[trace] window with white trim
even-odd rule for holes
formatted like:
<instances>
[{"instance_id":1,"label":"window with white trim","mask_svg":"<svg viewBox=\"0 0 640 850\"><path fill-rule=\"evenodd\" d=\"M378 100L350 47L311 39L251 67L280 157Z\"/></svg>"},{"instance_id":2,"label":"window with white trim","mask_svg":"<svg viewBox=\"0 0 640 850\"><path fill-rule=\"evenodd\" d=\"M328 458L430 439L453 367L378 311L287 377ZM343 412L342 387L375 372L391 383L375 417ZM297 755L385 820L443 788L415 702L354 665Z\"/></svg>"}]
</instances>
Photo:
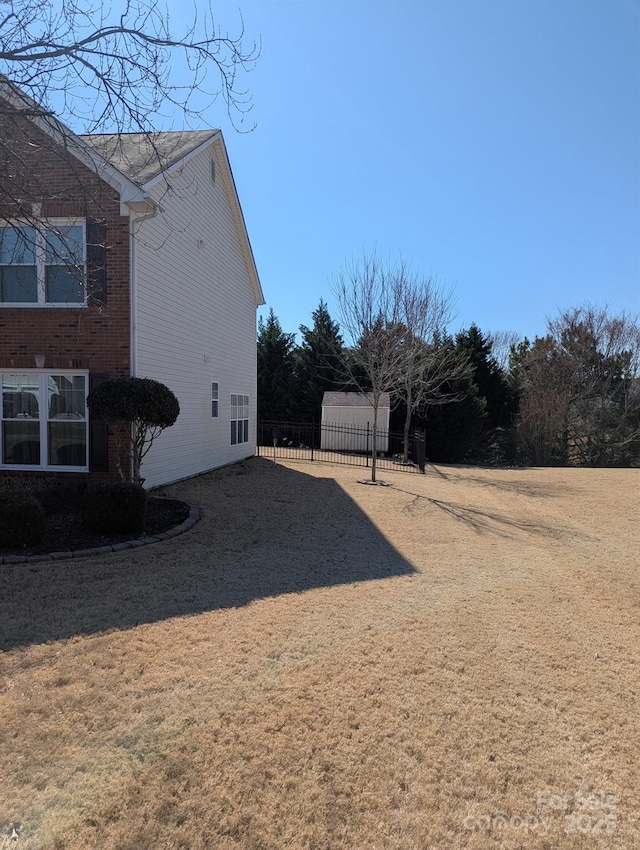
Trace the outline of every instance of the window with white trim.
<instances>
[{"instance_id":1,"label":"window with white trim","mask_svg":"<svg viewBox=\"0 0 640 850\"><path fill-rule=\"evenodd\" d=\"M218 418L219 414L219 388L217 382L211 382L211 414L212 418Z\"/></svg>"},{"instance_id":2,"label":"window with white trim","mask_svg":"<svg viewBox=\"0 0 640 850\"><path fill-rule=\"evenodd\" d=\"M88 419L86 401L88 390L88 377L87 373L63 372L48 372L25 370L21 372L4 372L0 374L2 396L0 450L0 466L8 468L45 469L84 471L88 468L87 456L88 440Z\"/></svg>"},{"instance_id":3,"label":"window with white trim","mask_svg":"<svg viewBox=\"0 0 640 850\"><path fill-rule=\"evenodd\" d=\"M6 224L0 227L0 304L12 307L42 305L85 306L86 256L86 225L84 220L63 219L52 219L45 222L16 223Z\"/></svg>"},{"instance_id":4,"label":"window with white trim","mask_svg":"<svg viewBox=\"0 0 640 850\"><path fill-rule=\"evenodd\" d=\"M249 441L249 395L231 394L231 411L230 415L231 421L231 445L246 443Z\"/></svg>"}]
</instances>

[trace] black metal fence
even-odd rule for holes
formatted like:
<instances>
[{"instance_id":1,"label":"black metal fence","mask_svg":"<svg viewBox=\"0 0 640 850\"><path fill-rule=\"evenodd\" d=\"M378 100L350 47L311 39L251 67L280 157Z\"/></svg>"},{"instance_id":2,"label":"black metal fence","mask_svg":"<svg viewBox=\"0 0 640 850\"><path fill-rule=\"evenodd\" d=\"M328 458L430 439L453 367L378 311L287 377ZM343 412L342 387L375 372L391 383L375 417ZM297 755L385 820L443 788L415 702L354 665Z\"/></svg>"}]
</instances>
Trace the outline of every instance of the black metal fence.
<instances>
[{"instance_id":1,"label":"black metal fence","mask_svg":"<svg viewBox=\"0 0 640 850\"><path fill-rule=\"evenodd\" d=\"M335 423L302 423L259 421L257 435L257 454L264 457L302 459L370 467L372 458L373 446L373 430L370 424L360 426ZM377 467L381 469L415 472L424 472L426 458L424 430L414 429L410 434L406 462L403 435L378 428L376 435Z\"/></svg>"}]
</instances>

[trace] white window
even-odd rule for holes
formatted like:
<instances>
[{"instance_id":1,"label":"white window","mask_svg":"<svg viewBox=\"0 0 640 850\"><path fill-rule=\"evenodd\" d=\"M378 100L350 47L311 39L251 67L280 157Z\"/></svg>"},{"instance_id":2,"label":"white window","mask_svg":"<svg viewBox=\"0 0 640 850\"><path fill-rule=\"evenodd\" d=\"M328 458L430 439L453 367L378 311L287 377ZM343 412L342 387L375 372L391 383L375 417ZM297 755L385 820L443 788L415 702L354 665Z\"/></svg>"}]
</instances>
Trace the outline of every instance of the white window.
<instances>
[{"instance_id":1,"label":"white window","mask_svg":"<svg viewBox=\"0 0 640 850\"><path fill-rule=\"evenodd\" d=\"M13 307L20 306L49 305L85 306L86 250L85 222L81 220L53 219L46 222L6 224L0 227L0 304Z\"/></svg>"},{"instance_id":2,"label":"white window","mask_svg":"<svg viewBox=\"0 0 640 850\"><path fill-rule=\"evenodd\" d=\"M212 418L218 418L219 412L219 388L217 382L212 382L211 387L211 414Z\"/></svg>"},{"instance_id":3,"label":"white window","mask_svg":"<svg viewBox=\"0 0 640 850\"><path fill-rule=\"evenodd\" d=\"M249 439L249 395L231 394L231 445L247 443Z\"/></svg>"},{"instance_id":4,"label":"white window","mask_svg":"<svg viewBox=\"0 0 640 850\"><path fill-rule=\"evenodd\" d=\"M86 402L89 375L69 372L45 372L26 370L22 372L4 372L0 374L2 401L0 450L0 466L7 468L28 468L83 471L87 469L88 421Z\"/></svg>"}]
</instances>

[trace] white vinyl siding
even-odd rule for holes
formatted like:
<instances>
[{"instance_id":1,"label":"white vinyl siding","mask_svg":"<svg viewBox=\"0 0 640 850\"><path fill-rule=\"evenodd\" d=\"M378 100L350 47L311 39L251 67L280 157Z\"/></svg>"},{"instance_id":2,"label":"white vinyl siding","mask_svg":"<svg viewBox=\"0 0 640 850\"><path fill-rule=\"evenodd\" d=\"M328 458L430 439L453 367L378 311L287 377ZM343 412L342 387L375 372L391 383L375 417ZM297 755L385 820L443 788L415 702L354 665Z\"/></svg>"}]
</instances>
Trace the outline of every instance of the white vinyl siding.
<instances>
[{"instance_id":1,"label":"white vinyl siding","mask_svg":"<svg viewBox=\"0 0 640 850\"><path fill-rule=\"evenodd\" d=\"M158 185L152 192L165 211L142 224L137 245L137 322L136 375L163 381L179 398L181 412L175 425L163 432L144 461L143 473L148 486L155 486L206 471L254 454L255 448L256 344L256 298L246 267L228 195L232 190L224 169L218 167L215 184L211 179L211 157L217 153L215 144L189 160L181 174L170 174L171 192ZM241 388L250 396L247 441L230 445L231 394ZM213 416L212 370L218 386L218 416Z\"/></svg>"}]
</instances>

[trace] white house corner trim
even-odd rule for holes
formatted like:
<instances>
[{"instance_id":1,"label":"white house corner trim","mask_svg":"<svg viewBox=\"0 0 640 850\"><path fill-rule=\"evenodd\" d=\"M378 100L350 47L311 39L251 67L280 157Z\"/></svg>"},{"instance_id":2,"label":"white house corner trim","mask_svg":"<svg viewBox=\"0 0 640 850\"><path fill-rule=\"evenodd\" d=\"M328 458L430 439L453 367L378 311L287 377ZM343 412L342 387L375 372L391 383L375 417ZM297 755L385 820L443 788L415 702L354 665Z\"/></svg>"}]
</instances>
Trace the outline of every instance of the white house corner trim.
<instances>
[{"instance_id":1,"label":"white house corner trim","mask_svg":"<svg viewBox=\"0 0 640 850\"><path fill-rule=\"evenodd\" d=\"M130 241L130 373L132 377L137 377L138 361L138 340L137 336L138 320L137 287L137 240L141 224L156 216L159 211L159 206L153 202L145 204L146 209L139 211L133 208L133 204L128 204L127 209L130 219L129 233Z\"/></svg>"}]
</instances>

